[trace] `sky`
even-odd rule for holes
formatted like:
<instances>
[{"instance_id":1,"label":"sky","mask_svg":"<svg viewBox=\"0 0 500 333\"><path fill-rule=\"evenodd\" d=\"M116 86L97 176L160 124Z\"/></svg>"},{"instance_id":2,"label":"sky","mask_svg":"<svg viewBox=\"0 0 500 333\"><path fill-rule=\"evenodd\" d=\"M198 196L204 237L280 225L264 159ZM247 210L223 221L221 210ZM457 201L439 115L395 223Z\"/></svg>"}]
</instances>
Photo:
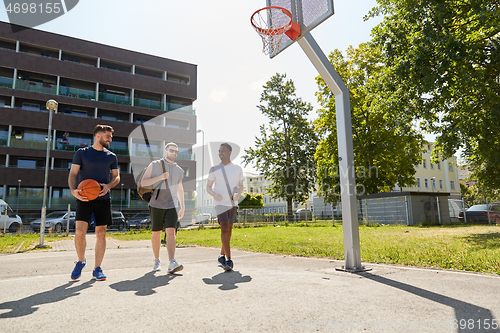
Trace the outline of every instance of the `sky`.
<instances>
[{"instance_id":1,"label":"sky","mask_svg":"<svg viewBox=\"0 0 500 333\"><path fill-rule=\"evenodd\" d=\"M257 107L264 84L276 73L284 74L295 83L297 96L312 104L315 110L319 107L315 95L317 88L315 78L319 74L296 42L272 60L262 53L262 41L250 24L250 18L253 12L265 6L265 0L161 0L143 0L139 1L119 0L81 0L75 8L57 19L36 27L37 29L185 62L197 65L198 73L197 100L194 104L197 116L197 127L205 132L205 143L226 141L236 144L242 150L254 146L255 137L259 132L259 126L268 123ZM334 0L335 14L310 32L326 55L335 49L345 51L349 45L355 46L370 40L371 30L382 18L371 19L366 22L362 19L376 4L376 0ZM242 164L245 171L256 172L252 165L244 166L240 160L240 156L233 156L235 163ZM7 12L0 8L0 20L8 22ZM197 146L202 145L202 133L197 135ZM316 119L316 111L309 114L310 119Z\"/></svg>"}]
</instances>

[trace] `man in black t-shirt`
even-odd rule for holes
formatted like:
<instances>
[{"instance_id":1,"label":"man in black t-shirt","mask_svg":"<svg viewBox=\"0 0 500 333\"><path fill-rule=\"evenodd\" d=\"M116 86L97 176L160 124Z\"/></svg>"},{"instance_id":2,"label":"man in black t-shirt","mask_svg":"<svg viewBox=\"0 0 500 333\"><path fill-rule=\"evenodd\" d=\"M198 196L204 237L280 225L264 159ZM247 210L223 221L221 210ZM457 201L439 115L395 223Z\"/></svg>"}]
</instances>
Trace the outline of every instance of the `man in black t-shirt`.
<instances>
[{"instance_id":1,"label":"man in black t-shirt","mask_svg":"<svg viewBox=\"0 0 500 333\"><path fill-rule=\"evenodd\" d=\"M81 272L86 263L85 255L86 243L86 234L91 215L94 214L95 220L95 232L96 236L95 257L95 264L93 274L93 278L97 280L105 280L106 278L102 271L101 267L106 247L106 229L112 222L110 199L109 190L114 187L120 182L120 178L117 159L116 155L107 149L112 139L113 127L106 125L97 125L94 130L94 143L92 147L82 148L75 153L72 163L69 175L68 182L71 193L77 200L75 230L75 247L77 252L78 260L70 278L76 280L81 276ZM94 200L90 201L87 197L80 195L79 190L77 188L78 184L85 179L94 179L100 184L102 188L98 197Z\"/></svg>"}]
</instances>

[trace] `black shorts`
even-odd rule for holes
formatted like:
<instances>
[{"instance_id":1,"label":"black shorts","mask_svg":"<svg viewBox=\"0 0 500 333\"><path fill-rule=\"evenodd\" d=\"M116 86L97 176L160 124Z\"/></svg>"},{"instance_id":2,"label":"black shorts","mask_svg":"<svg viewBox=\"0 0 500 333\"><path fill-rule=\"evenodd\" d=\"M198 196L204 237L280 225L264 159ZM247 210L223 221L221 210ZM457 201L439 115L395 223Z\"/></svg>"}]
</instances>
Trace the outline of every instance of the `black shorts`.
<instances>
[{"instance_id":1,"label":"black shorts","mask_svg":"<svg viewBox=\"0 0 500 333\"><path fill-rule=\"evenodd\" d=\"M92 213L94 214L95 220L95 225L100 226L104 225L108 226L112 224L112 218L110 200L106 199L104 200L93 200L88 202L84 201L76 200L77 203L76 208L76 214L75 221L84 221L89 223Z\"/></svg>"},{"instance_id":2,"label":"black shorts","mask_svg":"<svg viewBox=\"0 0 500 333\"><path fill-rule=\"evenodd\" d=\"M224 206L219 205L214 207L217 215L219 224L222 222L230 222L228 223L233 224L238 221L237 220L237 215L238 207Z\"/></svg>"},{"instance_id":3,"label":"black shorts","mask_svg":"<svg viewBox=\"0 0 500 333\"><path fill-rule=\"evenodd\" d=\"M151 219L151 225L152 231L159 231L163 230L167 228L176 228L178 219L178 216L176 208L166 209L161 209L149 206L150 213Z\"/></svg>"}]
</instances>

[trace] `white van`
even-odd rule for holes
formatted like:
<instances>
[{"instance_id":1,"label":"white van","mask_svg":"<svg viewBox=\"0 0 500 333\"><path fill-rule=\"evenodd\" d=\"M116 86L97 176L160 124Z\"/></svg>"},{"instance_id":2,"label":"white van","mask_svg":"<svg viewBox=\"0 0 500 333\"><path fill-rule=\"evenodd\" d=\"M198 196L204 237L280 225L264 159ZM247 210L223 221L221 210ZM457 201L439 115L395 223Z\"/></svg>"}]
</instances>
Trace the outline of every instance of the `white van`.
<instances>
[{"instance_id":1,"label":"white van","mask_svg":"<svg viewBox=\"0 0 500 333\"><path fill-rule=\"evenodd\" d=\"M6 205L5 201L4 201L0 199L0 232L4 232L4 228L10 232L13 233L17 232L21 227L22 225L22 219L17 215L16 215L10 207ZM5 213L6 207L8 207L7 212L7 216ZM6 223L6 228L5 226Z\"/></svg>"}]
</instances>

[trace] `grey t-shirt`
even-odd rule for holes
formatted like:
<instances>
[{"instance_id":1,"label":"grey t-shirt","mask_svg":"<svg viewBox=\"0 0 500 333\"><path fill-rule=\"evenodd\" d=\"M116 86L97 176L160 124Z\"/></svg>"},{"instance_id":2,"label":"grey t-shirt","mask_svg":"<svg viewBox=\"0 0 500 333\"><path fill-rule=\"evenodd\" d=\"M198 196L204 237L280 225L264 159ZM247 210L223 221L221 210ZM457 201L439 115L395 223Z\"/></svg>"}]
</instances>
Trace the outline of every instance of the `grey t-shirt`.
<instances>
[{"instance_id":1,"label":"grey t-shirt","mask_svg":"<svg viewBox=\"0 0 500 333\"><path fill-rule=\"evenodd\" d=\"M178 203L179 201L177 195L178 185L181 183L184 176L184 170L176 163L169 163L164 159L157 161L153 161L152 177L157 177L164 173L160 163L163 163L165 167L165 171L169 173L169 176L167 180L162 180L153 186L155 189L149 202L150 207L162 209L169 209L178 207Z\"/></svg>"}]
</instances>

